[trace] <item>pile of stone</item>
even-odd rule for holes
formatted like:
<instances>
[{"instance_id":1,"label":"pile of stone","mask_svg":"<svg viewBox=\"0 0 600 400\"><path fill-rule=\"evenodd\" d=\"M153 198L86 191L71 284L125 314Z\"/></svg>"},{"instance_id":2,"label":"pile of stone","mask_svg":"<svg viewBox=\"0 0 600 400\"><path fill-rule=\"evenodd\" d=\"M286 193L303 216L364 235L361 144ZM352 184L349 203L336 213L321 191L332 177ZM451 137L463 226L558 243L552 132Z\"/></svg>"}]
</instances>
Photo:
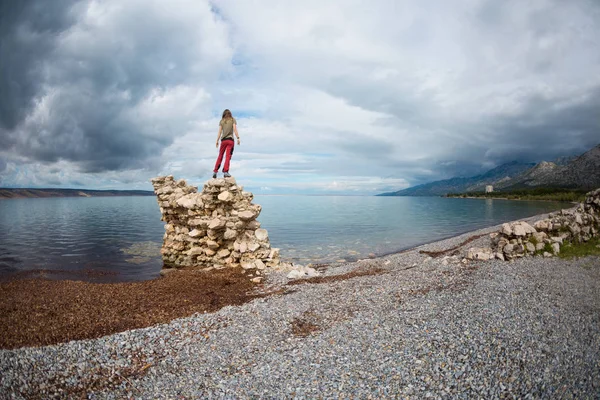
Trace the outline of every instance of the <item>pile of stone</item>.
<instances>
[{"instance_id":1,"label":"pile of stone","mask_svg":"<svg viewBox=\"0 0 600 400\"><path fill-rule=\"evenodd\" d=\"M164 239L161 251L165 268L198 267L218 268L243 266L246 270L253 268L260 270L279 265L279 250L270 246L268 232L260 227L260 223L256 219L261 211L261 206L252 203L253 195L237 185L233 177L222 179L212 179L205 184L201 194L195 186L188 186L183 179L175 181L172 175L151 179L162 215L162 220L166 222Z\"/></svg>"},{"instance_id":2,"label":"pile of stone","mask_svg":"<svg viewBox=\"0 0 600 400\"><path fill-rule=\"evenodd\" d=\"M161 252L163 260L163 275L178 268L189 267L205 269L205 270L240 267L258 276L252 279L259 283L260 277L268 267L274 270L289 272L288 278L295 279L319 275L314 268L280 262L279 249L271 247L267 230L263 229L257 219L262 209L260 205L252 203L253 194L242 189L233 177L209 180L204 186L202 192L198 193L198 187L188 185L184 179L175 180L173 176L161 176L151 180L155 191L162 216L162 220L166 222Z\"/></svg>"},{"instance_id":3,"label":"pile of stone","mask_svg":"<svg viewBox=\"0 0 600 400\"><path fill-rule=\"evenodd\" d=\"M542 255L546 257L550 257L559 253L562 245L566 242L577 243L586 242L600 233L600 188L587 194L584 202L573 208L562 210L556 213L549 214L548 218L535 222L533 226L523 221L502 224L502 229L498 232L491 234L491 246L486 248L472 248L467 251L466 258L476 260L486 260L495 258L506 260L534 255Z\"/></svg>"}]
</instances>

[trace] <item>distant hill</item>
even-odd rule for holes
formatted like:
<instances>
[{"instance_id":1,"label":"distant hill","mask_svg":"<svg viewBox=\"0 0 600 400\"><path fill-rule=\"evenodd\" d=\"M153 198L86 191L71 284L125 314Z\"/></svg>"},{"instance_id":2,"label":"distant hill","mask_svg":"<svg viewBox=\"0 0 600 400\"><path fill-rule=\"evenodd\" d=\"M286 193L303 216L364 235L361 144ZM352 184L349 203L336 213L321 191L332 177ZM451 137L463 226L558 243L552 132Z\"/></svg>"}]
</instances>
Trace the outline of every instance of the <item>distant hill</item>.
<instances>
[{"instance_id":1,"label":"distant hill","mask_svg":"<svg viewBox=\"0 0 600 400\"><path fill-rule=\"evenodd\" d=\"M454 178L438 181L416 186L395 192L379 194L382 196L438 196L450 193L463 193L484 191L486 185L493 185L495 191L506 191L542 187L588 190L600 187L600 144L578 157L562 157L552 162L543 161L537 164L513 162L499 166L481 175L467 178Z\"/></svg>"},{"instance_id":2,"label":"distant hill","mask_svg":"<svg viewBox=\"0 0 600 400\"><path fill-rule=\"evenodd\" d=\"M499 166L483 174L471 177L457 177L449 179L437 181L420 185L394 192L380 194L379 196L440 196L449 193L459 193L482 190L487 185L510 180L511 178L520 174L532 168L536 164L532 163L523 163L515 161Z\"/></svg>"},{"instance_id":3,"label":"distant hill","mask_svg":"<svg viewBox=\"0 0 600 400\"><path fill-rule=\"evenodd\" d=\"M102 197L125 196L154 196L153 191L137 190L97 190L75 189L42 189L20 188L0 188L0 199L23 198L37 198L60 197Z\"/></svg>"},{"instance_id":4,"label":"distant hill","mask_svg":"<svg viewBox=\"0 0 600 400\"><path fill-rule=\"evenodd\" d=\"M503 183L499 188L504 190L510 190L526 188L545 187L552 187L590 190L600 187L600 144L587 152L575 158L566 164L559 164L543 161L530 170L520 175L509 181Z\"/></svg>"}]
</instances>

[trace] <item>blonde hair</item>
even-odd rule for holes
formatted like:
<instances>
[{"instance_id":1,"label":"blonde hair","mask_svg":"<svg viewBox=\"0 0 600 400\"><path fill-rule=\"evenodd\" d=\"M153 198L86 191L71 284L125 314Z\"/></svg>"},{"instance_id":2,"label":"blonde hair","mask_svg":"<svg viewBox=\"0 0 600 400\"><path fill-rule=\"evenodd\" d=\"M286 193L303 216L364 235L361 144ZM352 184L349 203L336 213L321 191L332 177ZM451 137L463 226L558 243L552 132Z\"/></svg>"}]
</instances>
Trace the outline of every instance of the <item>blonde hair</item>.
<instances>
[{"instance_id":1,"label":"blonde hair","mask_svg":"<svg viewBox=\"0 0 600 400\"><path fill-rule=\"evenodd\" d=\"M222 116L222 120L232 119L233 117L231 111L229 109L225 109L223 112Z\"/></svg>"}]
</instances>

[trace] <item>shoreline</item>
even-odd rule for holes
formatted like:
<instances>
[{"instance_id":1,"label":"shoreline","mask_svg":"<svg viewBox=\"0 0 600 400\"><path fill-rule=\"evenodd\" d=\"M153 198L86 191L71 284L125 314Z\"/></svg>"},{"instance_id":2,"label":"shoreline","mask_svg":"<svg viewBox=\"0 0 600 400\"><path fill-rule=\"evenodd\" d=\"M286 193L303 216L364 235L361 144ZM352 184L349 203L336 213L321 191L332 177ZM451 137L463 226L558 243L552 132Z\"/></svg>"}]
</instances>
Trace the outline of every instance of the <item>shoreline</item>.
<instances>
[{"instance_id":1,"label":"shoreline","mask_svg":"<svg viewBox=\"0 0 600 400\"><path fill-rule=\"evenodd\" d=\"M43 346L60 344L72 340L96 339L105 335L117 334L126 330L148 328L160 323L168 323L173 319L189 317L197 312L215 312L228 305L242 304L266 293L280 293L289 284L296 285L286 277L287 273L272 271L263 276L267 279L259 284L250 282L250 275L246 276L242 269L226 269L206 272L192 269L182 269L168 275L141 281L117 282L99 282L69 279L54 279L42 276L56 271L23 271L0 279L0 290L3 294L0 302L0 350L18 348L25 346ZM376 257L328 263L312 264L320 273L320 277L333 277L338 276L352 278L357 270L359 276L369 275L363 271L371 267L376 275L381 264L409 253L417 253L423 257L461 247L476 247L489 233L498 231L502 224L497 224L381 255ZM112 317L105 320L106 327L93 323L86 315L98 315L104 313ZM191 293L206 291L214 292L215 288L227 288L232 296L227 296L227 291L219 291L214 295L201 299ZM178 297L185 297L181 291L188 293L195 306L183 305L174 301ZM85 293L86 308L69 307L65 304L81 301L81 293ZM519 220L531 223L544 218L550 213L543 213ZM112 272L92 271L80 271L84 274L109 274ZM19 326L20 338L10 331L9 327ZM317 283L319 277L298 280ZM161 301L155 302L156 291L164 296ZM124 302L131 305L131 309L127 311L120 306ZM142 318L130 315L142 309ZM160 310L168 304L170 309L167 314ZM119 309L124 314L116 315L109 311ZM36 310L36 318L31 318L30 309ZM25 297L19 294L30 292L35 294ZM258 295L255 289L265 288ZM47 323L51 318L55 324ZM205 277L215 277L206 281ZM56 301L60 293L61 301Z\"/></svg>"},{"instance_id":2,"label":"shoreline","mask_svg":"<svg viewBox=\"0 0 600 400\"><path fill-rule=\"evenodd\" d=\"M504 197L492 197L470 196L463 197L461 196L440 196L446 198L469 199L492 200L496 200L519 201L531 201L550 202L570 204L575 205L581 203L576 201L563 201L559 200L541 199L530 199L514 198L512 199Z\"/></svg>"},{"instance_id":3,"label":"shoreline","mask_svg":"<svg viewBox=\"0 0 600 400\"><path fill-rule=\"evenodd\" d=\"M592 256L570 261L554 258L528 257L512 261L464 261L459 256L430 257L422 252L442 252L473 238L465 247L475 247L489 240L488 234L498 230L498 224L375 259L366 259L325 269L319 277L290 281L281 273L270 273L263 284L254 286L254 299L139 329L133 329L93 339L72 341L49 346L0 350L0 368L10 371L0 385L0 390L28 397L158 398L255 397L387 397L422 398L427 395L452 397L461 396L490 398L506 396L526 397L592 397L599 392L600 332L600 258ZM529 222L546 217L547 213L521 219Z\"/></svg>"}]
</instances>

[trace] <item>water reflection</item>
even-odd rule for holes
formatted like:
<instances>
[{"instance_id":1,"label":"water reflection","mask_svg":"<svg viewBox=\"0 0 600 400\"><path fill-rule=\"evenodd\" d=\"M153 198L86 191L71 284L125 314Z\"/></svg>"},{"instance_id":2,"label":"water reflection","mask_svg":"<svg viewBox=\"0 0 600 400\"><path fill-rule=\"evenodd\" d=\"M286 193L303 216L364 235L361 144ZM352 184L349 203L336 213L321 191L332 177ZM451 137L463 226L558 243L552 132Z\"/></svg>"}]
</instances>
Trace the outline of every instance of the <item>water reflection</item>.
<instances>
[{"instance_id":1,"label":"water reflection","mask_svg":"<svg viewBox=\"0 0 600 400\"><path fill-rule=\"evenodd\" d=\"M571 206L563 203L496 200L396 197L292 196L256 196L254 201L264 207L259 220L268 231L272 246L280 247L283 260L305 264L316 263L344 262L389 253L487 226ZM162 266L160 251L164 229L155 197L101 197L95 198L61 198L0 200L0 275L29 270L45 271L45 275L62 279L72 274L70 278L103 281L125 281L151 279L157 276ZM87 273L81 271L95 271L99 276Z\"/></svg>"}]
</instances>

